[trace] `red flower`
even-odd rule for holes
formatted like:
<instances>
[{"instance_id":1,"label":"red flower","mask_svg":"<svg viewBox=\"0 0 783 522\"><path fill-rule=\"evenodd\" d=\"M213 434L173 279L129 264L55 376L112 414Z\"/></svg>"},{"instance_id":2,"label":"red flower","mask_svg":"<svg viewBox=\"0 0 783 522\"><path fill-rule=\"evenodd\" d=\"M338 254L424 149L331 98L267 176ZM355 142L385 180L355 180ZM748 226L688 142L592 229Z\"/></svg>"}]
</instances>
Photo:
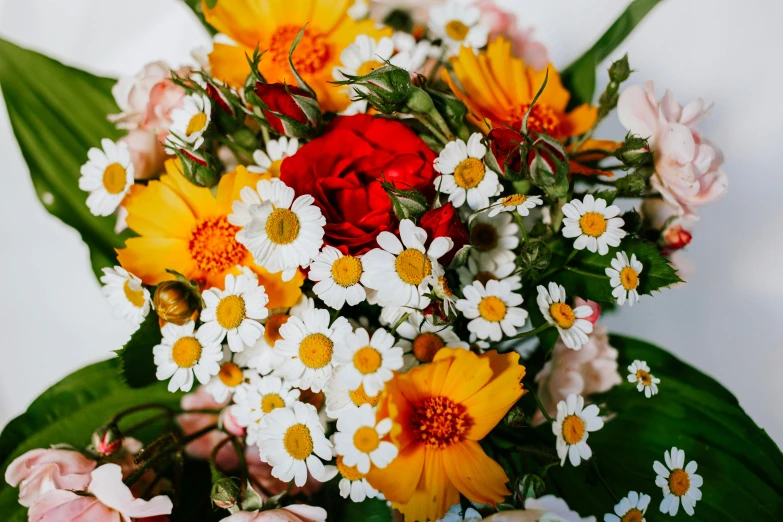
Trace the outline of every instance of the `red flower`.
<instances>
[{"instance_id":1,"label":"red flower","mask_svg":"<svg viewBox=\"0 0 783 522\"><path fill-rule=\"evenodd\" d=\"M272 128L279 133L291 137L304 137L321 122L321 113L317 101L306 91L298 87L280 83L268 84L257 82L255 93L266 107L262 112Z\"/></svg>"},{"instance_id":2,"label":"red flower","mask_svg":"<svg viewBox=\"0 0 783 522\"><path fill-rule=\"evenodd\" d=\"M692 241L692 236L691 232L687 230L680 224L670 226L663 232L662 236L664 243L664 250L668 253L681 249L688 245Z\"/></svg>"},{"instance_id":3,"label":"red flower","mask_svg":"<svg viewBox=\"0 0 783 522\"><path fill-rule=\"evenodd\" d=\"M444 236L451 238L454 244L453 248L443 256L439 260L442 265L447 266L459 250L465 245L469 243L469 238L468 233L464 225L458 216L451 202L447 202L444 206L430 210L421 217L419 224L427 233L428 241L432 241L435 238Z\"/></svg>"},{"instance_id":4,"label":"red flower","mask_svg":"<svg viewBox=\"0 0 783 522\"><path fill-rule=\"evenodd\" d=\"M377 246L375 239L380 231L395 231L398 224L388 195L381 186L382 177L400 189L414 189L420 191L430 202L434 196L434 154L421 139L400 122L364 115L334 118L324 134L305 145L293 156L285 159L281 167L281 180L294 189L297 195L311 194L327 219L324 242L352 255L361 254Z\"/></svg>"},{"instance_id":5,"label":"red flower","mask_svg":"<svg viewBox=\"0 0 783 522\"><path fill-rule=\"evenodd\" d=\"M504 174L507 158L509 162L508 166L511 171L515 172L519 172L521 168L520 153L518 147L523 140L522 134L505 127L496 127L489 133L488 138L490 145L490 149L496 160L501 170L501 174ZM514 154L508 159L511 153Z\"/></svg>"}]
</instances>

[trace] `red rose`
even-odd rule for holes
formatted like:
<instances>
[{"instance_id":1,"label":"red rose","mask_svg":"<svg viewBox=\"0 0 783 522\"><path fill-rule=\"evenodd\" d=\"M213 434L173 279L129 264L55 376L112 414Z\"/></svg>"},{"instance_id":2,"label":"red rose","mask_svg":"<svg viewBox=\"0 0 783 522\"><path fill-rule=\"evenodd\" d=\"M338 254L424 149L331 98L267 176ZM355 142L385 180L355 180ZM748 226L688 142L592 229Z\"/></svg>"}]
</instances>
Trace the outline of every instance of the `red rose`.
<instances>
[{"instance_id":1,"label":"red rose","mask_svg":"<svg viewBox=\"0 0 783 522\"><path fill-rule=\"evenodd\" d=\"M397 223L388 194L384 191L379 180L383 177L400 189L414 189L420 191L430 202L434 196L433 181L435 177L433 166L435 155L420 138L399 121L361 115L334 118L324 134L305 145L293 156L286 158L281 166L281 180L294 189L297 195L311 194L327 219L324 241L348 254L359 255L377 246L375 239L380 231L396 231Z\"/></svg>"},{"instance_id":2,"label":"red rose","mask_svg":"<svg viewBox=\"0 0 783 522\"><path fill-rule=\"evenodd\" d=\"M317 102L307 91L297 87L280 83L268 84L257 82L255 93L266 107L262 112L272 128L279 133L287 136L300 138L309 134L321 122L321 112Z\"/></svg>"},{"instance_id":3,"label":"red rose","mask_svg":"<svg viewBox=\"0 0 783 522\"><path fill-rule=\"evenodd\" d=\"M448 202L444 206L430 210L422 216L419 222L419 226L427 232L428 241L432 241L435 238L444 236L452 239L454 245L450 251L440 258L440 263L446 266L450 263L458 251L465 245L469 243L469 238L467 230L457 214L452 203Z\"/></svg>"},{"instance_id":4,"label":"red rose","mask_svg":"<svg viewBox=\"0 0 783 522\"><path fill-rule=\"evenodd\" d=\"M509 162L508 167L512 172L519 172L521 168L519 145L524 139L521 134L510 129L502 127L498 127L491 130L488 136L491 151L495 158L501 170L501 174L505 174L506 162L508 158ZM509 155L513 153L513 156L509 160Z\"/></svg>"}]
</instances>

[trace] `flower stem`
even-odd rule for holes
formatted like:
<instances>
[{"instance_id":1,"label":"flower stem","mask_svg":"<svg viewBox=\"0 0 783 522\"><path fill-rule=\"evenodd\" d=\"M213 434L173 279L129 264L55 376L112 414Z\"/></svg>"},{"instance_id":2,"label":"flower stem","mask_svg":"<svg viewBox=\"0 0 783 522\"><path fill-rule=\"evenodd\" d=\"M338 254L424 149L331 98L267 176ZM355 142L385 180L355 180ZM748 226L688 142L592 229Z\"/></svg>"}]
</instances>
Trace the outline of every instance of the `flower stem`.
<instances>
[{"instance_id":1,"label":"flower stem","mask_svg":"<svg viewBox=\"0 0 783 522\"><path fill-rule=\"evenodd\" d=\"M536 328L535 329L523 332L511 337L507 337L503 342L514 339L521 339L531 337L537 335L542 332L552 327L553 325L548 323L544 323Z\"/></svg>"},{"instance_id":2,"label":"flower stem","mask_svg":"<svg viewBox=\"0 0 783 522\"><path fill-rule=\"evenodd\" d=\"M532 393L538 407L541 412L548 422L552 423L554 420L548 413L544 407L536 391L532 390L531 389L531 393Z\"/></svg>"},{"instance_id":3,"label":"flower stem","mask_svg":"<svg viewBox=\"0 0 783 522\"><path fill-rule=\"evenodd\" d=\"M419 113L412 112L413 116L423 125L432 133L434 137L440 141L445 145L449 141L426 117Z\"/></svg>"},{"instance_id":4,"label":"flower stem","mask_svg":"<svg viewBox=\"0 0 783 522\"><path fill-rule=\"evenodd\" d=\"M605 275L589 272L582 270L569 266L564 266L563 268L568 271L581 275L588 277L598 278L603 279L609 279L609 277Z\"/></svg>"},{"instance_id":5,"label":"flower stem","mask_svg":"<svg viewBox=\"0 0 783 522\"><path fill-rule=\"evenodd\" d=\"M528 237L523 217L516 210L512 211L512 212L520 228L522 235L524 244L528 242Z\"/></svg>"}]
</instances>

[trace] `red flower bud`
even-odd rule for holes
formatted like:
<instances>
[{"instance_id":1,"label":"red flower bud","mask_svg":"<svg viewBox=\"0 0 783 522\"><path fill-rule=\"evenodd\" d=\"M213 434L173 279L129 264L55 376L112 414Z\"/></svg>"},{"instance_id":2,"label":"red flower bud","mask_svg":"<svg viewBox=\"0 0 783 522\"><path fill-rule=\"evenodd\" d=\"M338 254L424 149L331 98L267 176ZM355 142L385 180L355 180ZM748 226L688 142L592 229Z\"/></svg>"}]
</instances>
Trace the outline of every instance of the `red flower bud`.
<instances>
[{"instance_id":1,"label":"red flower bud","mask_svg":"<svg viewBox=\"0 0 783 522\"><path fill-rule=\"evenodd\" d=\"M207 94L212 101L222 110L228 114L233 115L234 113L228 101L220 90L213 85L208 83L206 86L206 90Z\"/></svg>"},{"instance_id":2,"label":"red flower bud","mask_svg":"<svg viewBox=\"0 0 783 522\"><path fill-rule=\"evenodd\" d=\"M281 83L268 84L257 82L255 93L264 105L262 111L270 126L279 133L291 137L299 138L307 135L320 123L322 115L317 100L309 93L301 88Z\"/></svg>"},{"instance_id":3,"label":"red flower bud","mask_svg":"<svg viewBox=\"0 0 783 522\"><path fill-rule=\"evenodd\" d=\"M524 140L521 134L505 127L499 127L492 130L488 136L491 151L502 171L506 169L506 162L508 159L508 168L512 171L519 172L521 168L520 156L518 146ZM509 158L513 152L513 155Z\"/></svg>"},{"instance_id":4,"label":"red flower bud","mask_svg":"<svg viewBox=\"0 0 783 522\"><path fill-rule=\"evenodd\" d=\"M92 445L96 453L101 456L108 456L113 454L121 448L123 444L123 436L115 424L110 424L97 429L93 434L92 439Z\"/></svg>"},{"instance_id":5,"label":"red flower bud","mask_svg":"<svg viewBox=\"0 0 783 522\"><path fill-rule=\"evenodd\" d=\"M681 226L683 225L675 225L667 228L663 233L663 238L666 250L671 251L682 249L690 243L692 239L692 234Z\"/></svg>"},{"instance_id":6,"label":"red flower bud","mask_svg":"<svg viewBox=\"0 0 783 522\"><path fill-rule=\"evenodd\" d=\"M427 233L428 240L431 241L436 238L445 236L451 238L454 244L451 250L441 257L440 261L444 266L448 266L457 252L465 245L469 243L469 238L468 233L464 225L458 216L452 203L450 201L441 207L427 211L420 219L419 224Z\"/></svg>"}]
</instances>

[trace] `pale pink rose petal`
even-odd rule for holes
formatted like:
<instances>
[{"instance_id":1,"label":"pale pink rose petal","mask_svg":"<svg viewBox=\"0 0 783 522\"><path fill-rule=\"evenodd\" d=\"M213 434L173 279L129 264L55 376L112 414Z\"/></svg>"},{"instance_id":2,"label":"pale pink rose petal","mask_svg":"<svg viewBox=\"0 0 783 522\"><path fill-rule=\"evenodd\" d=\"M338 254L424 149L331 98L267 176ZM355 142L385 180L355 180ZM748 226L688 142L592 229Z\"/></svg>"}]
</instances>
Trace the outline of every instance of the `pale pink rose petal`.
<instances>
[{"instance_id":1,"label":"pale pink rose petal","mask_svg":"<svg viewBox=\"0 0 783 522\"><path fill-rule=\"evenodd\" d=\"M90 481L89 474L96 466L96 462L75 451L50 449L36 449L28 452L14 460L5 471L5 479L12 487L20 486L19 503L27 508L32 505L40 495L55 489L69 489L80 490L86 488Z\"/></svg>"},{"instance_id":2,"label":"pale pink rose petal","mask_svg":"<svg viewBox=\"0 0 783 522\"><path fill-rule=\"evenodd\" d=\"M131 161L134 167L134 175L135 179L144 180L156 177L164 171L164 163L167 157L165 150L155 134L151 131L139 129L140 130L133 130L119 140L127 145L131 157Z\"/></svg>"},{"instance_id":3,"label":"pale pink rose petal","mask_svg":"<svg viewBox=\"0 0 783 522\"><path fill-rule=\"evenodd\" d=\"M100 502L127 517L146 517L171 514L173 507L172 501L169 497L161 495L153 498L148 501L140 498L135 498L128 487L123 482L122 469L117 464L106 464L97 468L91 473L92 479L89 489Z\"/></svg>"},{"instance_id":4,"label":"pale pink rose petal","mask_svg":"<svg viewBox=\"0 0 783 522\"><path fill-rule=\"evenodd\" d=\"M657 106L650 103L648 93L642 85L634 85L627 88L622 92L618 101L617 109L620 122L625 128L642 137L651 139L650 144L653 145L654 140L657 136L659 127Z\"/></svg>"}]
</instances>

